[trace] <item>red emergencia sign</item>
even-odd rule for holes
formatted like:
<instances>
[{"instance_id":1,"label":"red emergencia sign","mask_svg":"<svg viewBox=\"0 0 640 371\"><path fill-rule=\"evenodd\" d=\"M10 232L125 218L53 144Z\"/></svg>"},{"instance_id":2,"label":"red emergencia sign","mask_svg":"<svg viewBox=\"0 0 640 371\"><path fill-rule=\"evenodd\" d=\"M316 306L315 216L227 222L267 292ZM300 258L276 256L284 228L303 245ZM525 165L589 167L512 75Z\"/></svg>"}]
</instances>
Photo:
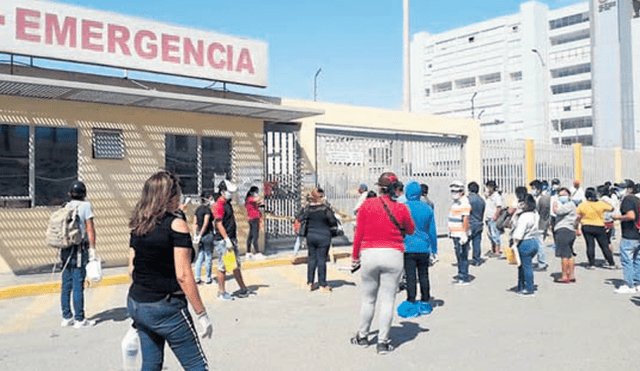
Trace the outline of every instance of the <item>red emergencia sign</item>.
<instances>
[{"instance_id":1,"label":"red emergencia sign","mask_svg":"<svg viewBox=\"0 0 640 371\"><path fill-rule=\"evenodd\" d=\"M57 3L31 0L1 0L0 5L0 51L3 52L131 69L207 79L261 87L266 87L268 80L268 46L266 42L165 24L127 16Z\"/></svg>"}]
</instances>

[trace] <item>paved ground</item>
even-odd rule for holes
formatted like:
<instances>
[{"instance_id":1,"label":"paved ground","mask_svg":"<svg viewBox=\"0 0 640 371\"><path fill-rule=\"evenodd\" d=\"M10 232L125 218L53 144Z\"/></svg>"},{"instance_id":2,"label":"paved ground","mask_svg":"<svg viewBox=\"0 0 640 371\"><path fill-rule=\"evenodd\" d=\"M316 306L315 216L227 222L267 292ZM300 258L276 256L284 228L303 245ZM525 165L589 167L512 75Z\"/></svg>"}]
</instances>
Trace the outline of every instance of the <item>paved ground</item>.
<instances>
[{"instance_id":1,"label":"paved ground","mask_svg":"<svg viewBox=\"0 0 640 371\"><path fill-rule=\"evenodd\" d=\"M214 285L201 286L201 292L214 324L214 338L202 342L213 369L227 370L524 370L635 370L640 359L640 351L637 340L640 329L639 313L640 295L615 295L612 284L619 284L622 272L618 270L576 268L577 285L553 284L552 276L559 271L559 262L548 249L549 271L534 274L538 290L535 298L522 298L509 291L516 283L516 269L502 260L492 259L470 272L476 277L472 285L465 287L451 286L450 281L457 269L452 264L451 244L441 239L441 260L431 271L432 292L438 306L431 315L409 320L395 317L391 334L397 349L387 356L376 356L375 347L359 348L348 344L357 323L359 277L339 268L349 264L345 258L329 269L328 277L335 290L331 293L309 292L304 288L306 265L284 265L244 270L245 279L257 294L246 299L224 302L216 301ZM59 294L51 294L0 300L0 370L121 370L120 342L128 327L125 300L128 285L122 284L92 288L86 291L86 308L88 316L98 321L96 328L85 330L59 327ZM181 369L168 349L165 370ZM580 242L578 262L584 261L584 249ZM398 296L398 304L405 298L403 293ZM229 282L231 290L236 287L234 282Z\"/></svg>"}]
</instances>

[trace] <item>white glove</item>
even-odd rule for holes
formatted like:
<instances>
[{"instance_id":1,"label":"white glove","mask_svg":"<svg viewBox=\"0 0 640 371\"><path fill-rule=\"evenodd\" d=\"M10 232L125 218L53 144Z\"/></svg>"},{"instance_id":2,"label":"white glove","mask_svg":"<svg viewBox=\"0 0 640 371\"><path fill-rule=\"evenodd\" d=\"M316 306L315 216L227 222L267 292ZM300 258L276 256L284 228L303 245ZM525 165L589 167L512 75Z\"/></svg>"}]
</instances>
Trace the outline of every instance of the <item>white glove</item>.
<instances>
[{"instance_id":1,"label":"white glove","mask_svg":"<svg viewBox=\"0 0 640 371\"><path fill-rule=\"evenodd\" d=\"M459 238L459 243L462 245L466 244L468 241L468 236L465 234L463 235Z\"/></svg>"},{"instance_id":2,"label":"white glove","mask_svg":"<svg viewBox=\"0 0 640 371\"><path fill-rule=\"evenodd\" d=\"M233 244L230 239L230 237L229 239L228 237L224 239L225 243L225 246L227 250L231 250L233 248Z\"/></svg>"},{"instance_id":3,"label":"white glove","mask_svg":"<svg viewBox=\"0 0 640 371\"><path fill-rule=\"evenodd\" d=\"M213 327L211 322L206 311L196 317L201 327L202 331L201 337L204 339L205 338L210 338L212 337Z\"/></svg>"},{"instance_id":4,"label":"white glove","mask_svg":"<svg viewBox=\"0 0 640 371\"><path fill-rule=\"evenodd\" d=\"M88 249L88 253L89 261L99 260L96 253L95 248L90 248Z\"/></svg>"},{"instance_id":5,"label":"white glove","mask_svg":"<svg viewBox=\"0 0 640 371\"><path fill-rule=\"evenodd\" d=\"M432 266L433 266L439 261L438 254L434 254L436 253L430 255L429 265Z\"/></svg>"},{"instance_id":6,"label":"white glove","mask_svg":"<svg viewBox=\"0 0 640 371\"><path fill-rule=\"evenodd\" d=\"M198 234L194 237L193 241L195 244L199 244L199 243L201 239L201 235L199 234Z\"/></svg>"}]
</instances>

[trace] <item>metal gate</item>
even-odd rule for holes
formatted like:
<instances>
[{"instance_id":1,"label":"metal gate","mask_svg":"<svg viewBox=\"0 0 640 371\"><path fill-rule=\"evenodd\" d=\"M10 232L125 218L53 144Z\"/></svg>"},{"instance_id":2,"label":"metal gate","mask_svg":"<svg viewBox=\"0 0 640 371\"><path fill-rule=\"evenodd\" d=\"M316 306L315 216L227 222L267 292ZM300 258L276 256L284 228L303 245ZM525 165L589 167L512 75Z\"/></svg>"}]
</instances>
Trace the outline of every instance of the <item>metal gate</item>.
<instances>
[{"instance_id":1,"label":"metal gate","mask_svg":"<svg viewBox=\"0 0 640 371\"><path fill-rule=\"evenodd\" d=\"M300 206L301 180L300 146L298 141L299 129L298 125L284 124L265 124L265 167L266 171L264 189L265 199L265 238L267 246L274 248L285 246L291 247L295 236L293 229L293 219Z\"/></svg>"},{"instance_id":2,"label":"metal gate","mask_svg":"<svg viewBox=\"0 0 640 371\"><path fill-rule=\"evenodd\" d=\"M394 171L405 184L411 180L427 184L429 188L429 198L434 202L438 234L446 233L448 212L450 204L450 194L448 186L452 180L465 180L464 170L465 166L464 151L465 137L450 137L389 132L361 131L349 129L342 130L327 126L316 126L316 134L317 184L324 189L327 200L346 218L345 229L351 240L353 231L350 227L354 218L353 209L358 199L357 188L360 183L366 183L370 190L378 191L375 184L380 174L385 171Z\"/></svg>"}]
</instances>

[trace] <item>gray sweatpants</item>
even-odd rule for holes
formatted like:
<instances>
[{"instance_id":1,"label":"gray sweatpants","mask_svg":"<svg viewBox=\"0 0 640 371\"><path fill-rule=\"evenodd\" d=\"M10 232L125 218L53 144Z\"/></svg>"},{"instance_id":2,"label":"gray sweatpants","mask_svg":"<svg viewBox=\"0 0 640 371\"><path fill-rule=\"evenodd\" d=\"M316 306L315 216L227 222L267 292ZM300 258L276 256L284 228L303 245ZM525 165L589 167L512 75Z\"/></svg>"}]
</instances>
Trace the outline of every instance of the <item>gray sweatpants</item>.
<instances>
[{"instance_id":1,"label":"gray sweatpants","mask_svg":"<svg viewBox=\"0 0 640 371\"><path fill-rule=\"evenodd\" d=\"M361 338L368 335L374 315L377 300L380 300L379 307L380 313L378 314L379 326L378 343L385 343L389 341L389 333L393 317L395 298L403 267L403 253L398 250L390 248L364 249L361 254L361 310L358 331Z\"/></svg>"}]
</instances>

